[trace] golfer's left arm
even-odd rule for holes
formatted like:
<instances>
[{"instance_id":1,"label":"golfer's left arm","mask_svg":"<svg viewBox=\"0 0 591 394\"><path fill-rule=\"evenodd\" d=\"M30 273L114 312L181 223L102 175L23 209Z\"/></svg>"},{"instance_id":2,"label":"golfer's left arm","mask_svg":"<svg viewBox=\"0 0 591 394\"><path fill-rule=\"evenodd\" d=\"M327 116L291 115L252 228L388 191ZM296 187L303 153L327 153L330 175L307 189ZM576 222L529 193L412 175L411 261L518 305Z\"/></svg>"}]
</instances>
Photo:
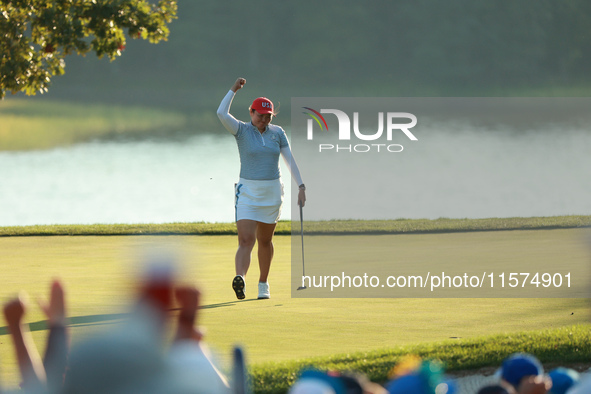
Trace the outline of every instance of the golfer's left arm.
<instances>
[{"instance_id":1,"label":"golfer's left arm","mask_svg":"<svg viewBox=\"0 0 591 394\"><path fill-rule=\"evenodd\" d=\"M304 207L306 202L305 187L302 180L299 169L291 152L289 145L281 147L280 152L293 178L296 182L299 187L298 200L298 205Z\"/></svg>"}]
</instances>

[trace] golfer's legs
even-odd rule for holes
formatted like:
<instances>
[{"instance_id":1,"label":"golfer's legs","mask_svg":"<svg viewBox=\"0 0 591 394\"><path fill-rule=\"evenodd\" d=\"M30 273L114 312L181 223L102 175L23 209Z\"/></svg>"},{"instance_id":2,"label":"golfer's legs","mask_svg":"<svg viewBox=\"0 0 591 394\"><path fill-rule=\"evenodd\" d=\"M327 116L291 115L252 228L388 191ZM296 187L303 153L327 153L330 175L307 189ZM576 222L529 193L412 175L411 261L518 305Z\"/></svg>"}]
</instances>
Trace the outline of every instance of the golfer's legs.
<instances>
[{"instance_id":1,"label":"golfer's legs","mask_svg":"<svg viewBox=\"0 0 591 394\"><path fill-rule=\"evenodd\" d=\"M258 243L258 254L260 273L259 282L267 282L268 275L270 270L270 267L274 252L274 247L272 241L276 224L277 223L270 224L258 222L258 225L256 231L256 239Z\"/></svg>"},{"instance_id":2,"label":"golfer's legs","mask_svg":"<svg viewBox=\"0 0 591 394\"><path fill-rule=\"evenodd\" d=\"M239 245L236 253L235 260L236 275L240 275L245 276L249 267L251 259L251 253L255 243L256 239L257 222L252 220L244 219L236 221L237 227Z\"/></svg>"}]
</instances>

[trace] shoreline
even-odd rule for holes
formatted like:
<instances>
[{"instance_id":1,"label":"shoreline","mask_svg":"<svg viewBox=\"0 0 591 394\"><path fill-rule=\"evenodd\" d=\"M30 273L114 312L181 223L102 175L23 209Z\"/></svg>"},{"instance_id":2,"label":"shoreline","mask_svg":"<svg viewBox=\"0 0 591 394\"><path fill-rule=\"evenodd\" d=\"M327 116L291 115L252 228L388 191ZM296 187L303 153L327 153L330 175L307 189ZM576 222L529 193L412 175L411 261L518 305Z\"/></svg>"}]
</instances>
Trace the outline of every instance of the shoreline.
<instances>
[{"instance_id":1,"label":"shoreline","mask_svg":"<svg viewBox=\"0 0 591 394\"><path fill-rule=\"evenodd\" d=\"M451 219L447 218L433 219L360 220L304 221L304 234L309 235L349 235L356 234L371 235L394 234L416 234L491 231L545 230L579 228L591 228L591 215L574 215L570 216L535 217L521 218ZM236 223L222 223L190 222L188 223L131 224L49 225L15 226L0 227L0 237L21 236L106 236L129 235L236 235ZM275 235L289 235L300 232L300 221L278 221Z\"/></svg>"}]
</instances>

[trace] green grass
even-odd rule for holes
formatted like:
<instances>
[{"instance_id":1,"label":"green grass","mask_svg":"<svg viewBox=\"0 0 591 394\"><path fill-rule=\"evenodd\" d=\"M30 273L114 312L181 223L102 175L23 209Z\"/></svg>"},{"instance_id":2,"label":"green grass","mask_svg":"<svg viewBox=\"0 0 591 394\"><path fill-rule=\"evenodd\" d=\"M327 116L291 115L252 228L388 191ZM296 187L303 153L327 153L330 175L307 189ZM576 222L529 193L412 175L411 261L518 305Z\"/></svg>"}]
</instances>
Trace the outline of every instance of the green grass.
<instances>
[{"instance_id":1,"label":"green grass","mask_svg":"<svg viewBox=\"0 0 591 394\"><path fill-rule=\"evenodd\" d=\"M319 367L327 367L332 363L362 370L378 379L402 353L411 352L444 359L452 369L475 368L486 363L495 365L502 356L514 350L516 336L529 349L528 335L539 349L552 341L535 339L536 332L554 338L561 351L541 353L545 360L564 363L577 361L577 350L561 344L561 329L587 323L590 310L586 299L537 298L513 299L500 298L410 299L386 298L291 298L291 236L275 237L275 257L270 279L272 300L256 301L257 269L255 261L247 277L246 300L237 302L230 287L237 241L235 236L177 236L106 236L0 237L0 265L3 269L0 300L4 301L22 289L28 292L33 303L27 316L37 346L43 350L46 334L43 316L33 301L46 296L50 279L60 277L66 286L73 344L94 332L111 327L130 302L142 257L155 251L171 251L178 256L180 281L195 284L203 290L203 306L198 320L206 329L206 341L218 356L222 366L227 366L232 346L237 343L244 345L248 362L252 369L257 392L281 392L299 368L313 361ZM470 242L470 253L481 253L493 261L500 253L515 254L525 263L536 264L540 256L532 249L543 243L547 260L559 255L560 263L581 261L581 251L567 249L561 239L568 233L575 237L585 233L585 229L523 231L500 250L493 248L500 238L506 240L509 232L449 233L455 240L477 234L480 242ZM437 263L446 264L467 252L439 234L387 235L396 241L396 252L403 256L425 249L435 253L444 244L447 252L439 255ZM6 327L0 327L1 381L14 388L19 379ZM318 262L306 260L311 269ZM485 339L492 335L498 335L500 339ZM380 353L393 354L381 358Z\"/></svg>"},{"instance_id":2,"label":"green grass","mask_svg":"<svg viewBox=\"0 0 591 394\"><path fill-rule=\"evenodd\" d=\"M444 363L446 372L468 371L484 367L498 367L504 358L515 352L525 352L536 355L545 366L547 370L551 367L564 366L581 363L589 363L591 356L591 333L589 324L581 324L562 328L520 332L507 335L494 335L466 340L449 340L441 342L347 354L339 354L331 356L305 359L295 362L269 363L253 367L251 371L254 388L256 393L275 394L285 393L294 382L300 371L311 366L317 369L328 371L332 370L361 372L374 382L383 383L387 381L392 367L409 355L417 355L424 359L439 360Z\"/></svg>"},{"instance_id":3,"label":"green grass","mask_svg":"<svg viewBox=\"0 0 591 394\"><path fill-rule=\"evenodd\" d=\"M332 234L401 234L434 233L477 231L502 231L509 230L575 228L591 226L591 215L519 218L459 219L440 218L435 220L420 219L374 220L305 221L304 230L307 235ZM80 235L227 235L236 234L236 227L234 223L215 223L197 222L195 223L135 224L58 225L17 226L5 227L0 227L0 236ZM276 230L277 235L288 235L292 233L292 221L279 221ZM295 229L299 233L300 226L299 222L294 222Z\"/></svg>"},{"instance_id":4,"label":"green grass","mask_svg":"<svg viewBox=\"0 0 591 394\"><path fill-rule=\"evenodd\" d=\"M195 223L176 223L154 224L106 224L84 225L44 225L0 227L0 236L38 236L81 235L191 235L225 235L236 234L236 227L234 223L210 223L199 222ZM290 226L289 222L280 222L278 226L278 233L288 233Z\"/></svg>"},{"instance_id":5,"label":"green grass","mask_svg":"<svg viewBox=\"0 0 591 394\"><path fill-rule=\"evenodd\" d=\"M44 100L22 99L6 99L0 103L0 151L46 149L58 146L65 146L107 136L120 135L130 135L155 132L162 134L186 127L188 120L186 115L176 111L134 106L123 106L88 104Z\"/></svg>"}]
</instances>

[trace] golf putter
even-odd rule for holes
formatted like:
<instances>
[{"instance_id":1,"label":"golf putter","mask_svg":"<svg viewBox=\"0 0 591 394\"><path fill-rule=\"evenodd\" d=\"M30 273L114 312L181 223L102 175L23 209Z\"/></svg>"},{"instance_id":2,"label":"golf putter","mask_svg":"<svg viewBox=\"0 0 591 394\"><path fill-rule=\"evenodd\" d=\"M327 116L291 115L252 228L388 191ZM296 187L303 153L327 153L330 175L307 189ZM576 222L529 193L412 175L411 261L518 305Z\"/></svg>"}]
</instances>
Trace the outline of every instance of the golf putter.
<instances>
[{"instance_id":1,"label":"golf putter","mask_svg":"<svg viewBox=\"0 0 591 394\"><path fill-rule=\"evenodd\" d=\"M306 276L305 275L305 271L304 252L304 243L303 222L303 209L302 205L299 205L300 214L301 232L302 255L302 266L303 272L302 277ZM303 281L301 286L296 289L298 290L302 290L307 288L307 287L303 285Z\"/></svg>"}]
</instances>

